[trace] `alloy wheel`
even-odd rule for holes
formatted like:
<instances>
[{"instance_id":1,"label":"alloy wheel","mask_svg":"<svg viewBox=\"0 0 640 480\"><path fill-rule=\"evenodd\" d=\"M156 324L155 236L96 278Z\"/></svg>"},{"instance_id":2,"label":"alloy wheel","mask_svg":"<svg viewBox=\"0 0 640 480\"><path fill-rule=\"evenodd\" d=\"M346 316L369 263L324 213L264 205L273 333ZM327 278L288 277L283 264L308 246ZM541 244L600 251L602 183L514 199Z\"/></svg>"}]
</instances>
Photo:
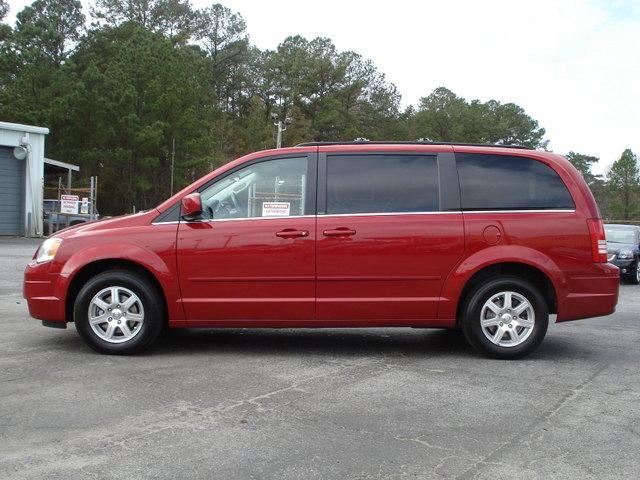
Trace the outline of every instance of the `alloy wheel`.
<instances>
[{"instance_id":1,"label":"alloy wheel","mask_svg":"<svg viewBox=\"0 0 640 480\"><path fill-rule=\"evenodd\" d=\"M144 308L141 300L134 292L126 288L118 286L111 286L101 290L94 296L89 305L88 318L92 331L101 339L110 343L121 343L131 340L141 331L144 321Z\"/></svg>"},{"instance_id":2,"label":"alloy wheel","mask_svg":"<svg viewBox=\"0 0 640 480\"><path fill-rule=\"evenodd\" d=\"M522 344L532 333L535 323L535 315L533 307L530 301L520 293L511 291L504 291L492 295L484 304L481 310L480 319L481 328L486 338L496 345L503 347L512 347Z\"/></svg>"}]
</instances>

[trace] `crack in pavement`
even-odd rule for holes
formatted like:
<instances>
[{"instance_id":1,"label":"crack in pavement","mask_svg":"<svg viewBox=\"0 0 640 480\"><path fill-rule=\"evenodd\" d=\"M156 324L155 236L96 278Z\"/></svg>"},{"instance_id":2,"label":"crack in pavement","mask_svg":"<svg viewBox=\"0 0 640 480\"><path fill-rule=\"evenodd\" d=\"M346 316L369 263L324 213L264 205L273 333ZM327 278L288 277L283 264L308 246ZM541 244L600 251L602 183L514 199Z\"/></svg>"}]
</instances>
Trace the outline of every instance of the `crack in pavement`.
<instances>
[{"instance_id":1,"label":"crack in pavement","mask_svg":"<svg viewBox=\"0 0 640 480\"><path fill-rule=\"evenodd\" d=\"M169 430L180 429L194 429L194 418L200 418L197 428L202 429L219 419L220 414L226 413L243 406L250 406L259 411L263 411L260 402L289 391L295 391L304 392L303 386L323 378L331 376L337 376L345 372L373 366L382 366L385 370L389 368L388 362L381 360L369 360L338 365L338 369L307 377L280 388L244 399L225 405L224 404L209 408L199 408L189 405L178 406L169 413L159 415L154 418L136 418L133 424L130 419L123 419L118 429L110 426L99 429L92 429L85 435L77 435L74 439L63 444L59 443L47 449L35 448L31 451L21 450L12 455L6 452L2 463L13 461L18 461L24 464L28 462L30 457L36 456L39 460L38 467L43 462L47 464L68 456L75 454L68 448L74 445L81 445L84 450L90 445L97 451L114 446L118 447L129 448L132 443L153 435Z\"/></svg>"},{"instance_id":2,"label":"crack in pavement","mask_svg":"<svg viewBox=\"0 0 640 480\"><path fill-rule=\"evenodd\" d=\"M519 432L509 437L509 439L495 447L477 462L459 475L455 477L455 480L463 480L472 478L472 476L480 466L495 464L495 457L499 457L504 451L506 447L515 443L520 443L525 439L531 437L538 426L553 417L568 403L575 398L598 376L611 364L601 364L596 370L578 385L574 387L562 397L549 409ZM493 461L488 460L493 458Z\"/></svg>"}]
</instances>

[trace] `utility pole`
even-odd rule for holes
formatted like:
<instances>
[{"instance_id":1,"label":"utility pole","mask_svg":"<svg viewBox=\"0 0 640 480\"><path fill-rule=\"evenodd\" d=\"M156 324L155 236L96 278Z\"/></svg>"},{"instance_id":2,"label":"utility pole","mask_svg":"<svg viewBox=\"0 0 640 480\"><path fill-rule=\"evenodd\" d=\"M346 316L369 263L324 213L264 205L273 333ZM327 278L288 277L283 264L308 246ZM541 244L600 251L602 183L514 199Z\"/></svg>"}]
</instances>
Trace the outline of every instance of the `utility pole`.
<instances>
[{"instance_id":1,"label":"utility pole","mask_svg":"<svg viewBox=\"0 0 640 480\"><path fill-rule=\"evenodd\" d=\"M287 125L291 125L292 121L290 117L285 117L284 122L280 119L278 113L271 113L271 117L274 121L273 125L277 127L276 140L276 148L282 148L282 133L287 130Z\"/></svg>"},{"instance_id":2,"label":"utility pole","mask_svg":"<svg viewBox=\"0 0 640 480\"><path fill-rule=\"evenodd\" d=\"M170 184L170 196L174 195L173 194L174 186L174 176L175 154L175 139L176 138L172 137L172 146L171 163Z\"/></svg>"},{"instance_id":3,"label":"utility pole","mask_svg":"<svg viewBox=\"0 0 640 480\"><path fill-rule=\"evenodd\" d=\"M277 128L276 148L281 148L282 142L282 135L283 129L282 122L283 121L279 120L276 124Z\"/></svg>"}]
</instances>

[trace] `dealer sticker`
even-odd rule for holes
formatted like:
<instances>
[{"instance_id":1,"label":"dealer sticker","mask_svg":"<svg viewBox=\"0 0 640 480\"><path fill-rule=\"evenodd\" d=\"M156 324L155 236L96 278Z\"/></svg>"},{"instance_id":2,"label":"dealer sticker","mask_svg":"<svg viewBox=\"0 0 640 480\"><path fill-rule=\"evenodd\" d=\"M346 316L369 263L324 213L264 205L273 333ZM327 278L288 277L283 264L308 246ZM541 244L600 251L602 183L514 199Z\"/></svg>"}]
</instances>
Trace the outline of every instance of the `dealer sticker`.
<instances>
[{"instance_id":1,"label":"dealer sticker","mask_svg":"<svg viewBox=\"0 0 640 480\"><path fill-rule=\"evenodd\" d=\"M273 217L290 216L290 202L263 202L262 207L262 217Z\"/></svg>"}]
</instances>

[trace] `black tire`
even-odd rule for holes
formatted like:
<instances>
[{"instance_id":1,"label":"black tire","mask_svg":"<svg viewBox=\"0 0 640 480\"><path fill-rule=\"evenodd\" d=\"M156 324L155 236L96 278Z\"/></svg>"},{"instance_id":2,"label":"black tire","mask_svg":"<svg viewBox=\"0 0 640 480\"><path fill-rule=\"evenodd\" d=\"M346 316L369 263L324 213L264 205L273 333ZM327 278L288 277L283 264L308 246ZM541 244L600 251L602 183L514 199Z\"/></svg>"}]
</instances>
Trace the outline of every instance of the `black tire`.
<instances>
[{"instance_id":1,"label":"black tire","mask_svg":"<svg viewBox=\"0 0 640 480\"><path fill-rule=\"evenodd\" d=\"M464 335L469 344L478 351L489 357L501 359L515 359L524 357L534 351L540 344L545 337L548 326L548 307L539 290L529 282L518 277L510 276L502 276L487 280L470 291L462 311L461 323ZM487 301L501 292L515 292L523 296L532 307L535 320L531 331L522 343L512 346L504 346L494 343L486 336L480 323L483 307ZM514 342L509 331L505 331L505 335ZM505 320L503 328L512 328ZM517 331L523 327L515 327Z\"/></svg>"},{"instance_id":2,"label":"black tire","mask_svg":"<svg viewBox=\"0 0 640 480\"><path fill-rule=\"evenodd\" d=\"M143 276L134 272L126 270L110 270L101 273L87 281L76 297L74 305L74 321L77 331L91 348L101 353L108 354L131 354L138 353L147 348L154 342L163 329L166 322L166 315L163 307L164 303L160 293L156 287ZM134 331L136 324L128 323L133 326L131 330L135 332L130 340L124 340L120 335L121 343L112 343L98 336L89 323L89 305L98 293L109 287L116 287L126 289L135 294L141 302L143 310L143 321L138 331Z\"/></svg>"},{"instance_id":3,"label":"black tire","mask_svg":"<svg viewBox=\"0 0 640 480\"><path fill-rule=\"evenodd\" d=\"M639 274L640 270L638 268L638 264L637 260L634 266L630 267L632 271L632 272L626 275L625 278L626 282L633 285L639 285L640 283L640 278Z\"/></svg>"}]
</instances>

